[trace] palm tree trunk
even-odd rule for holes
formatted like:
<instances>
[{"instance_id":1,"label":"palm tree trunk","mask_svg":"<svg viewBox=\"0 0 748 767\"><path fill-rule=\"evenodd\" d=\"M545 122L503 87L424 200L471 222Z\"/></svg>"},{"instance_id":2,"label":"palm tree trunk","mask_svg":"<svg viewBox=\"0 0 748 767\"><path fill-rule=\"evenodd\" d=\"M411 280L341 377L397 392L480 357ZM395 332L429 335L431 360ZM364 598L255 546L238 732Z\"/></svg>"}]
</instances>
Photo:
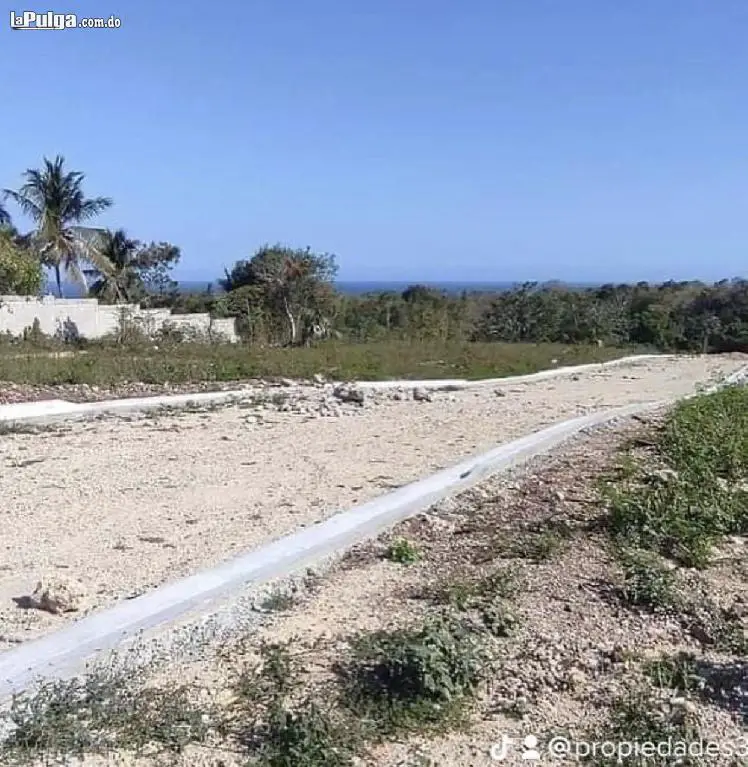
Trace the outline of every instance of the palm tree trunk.
<instances>
[{"instance_id":1,"label":"palm tree trunk","mask_svg":"<svg viewBox=\"0 0 748 767\"><path fill-rule=\"evenodd\" d=\"M283 298L283 302L284 310L288 320L291 339L290 340L291 345L295 344L297 336L297 327L295 319L290 309L288 301L286 296L284 294Z\"/></svg>"},{"instance_id":2,"label":"palm tree trunk","mask_svg":"<svg viewBox=\"0 0 748 767\"><path fill-rule=\"evenodd\" d=\"M61 283L61 278L60 265L56 263L54 267L55 271L55 274L57 287L59 298L63 298L62 288Z\"/></svg>"}]
</instances>

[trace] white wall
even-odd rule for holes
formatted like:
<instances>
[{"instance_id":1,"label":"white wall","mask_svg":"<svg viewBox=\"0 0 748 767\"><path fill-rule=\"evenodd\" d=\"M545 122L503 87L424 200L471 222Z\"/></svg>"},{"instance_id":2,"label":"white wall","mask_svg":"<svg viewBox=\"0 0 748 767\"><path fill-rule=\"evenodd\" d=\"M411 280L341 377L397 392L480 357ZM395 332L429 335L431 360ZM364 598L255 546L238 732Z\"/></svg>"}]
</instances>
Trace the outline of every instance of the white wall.
<instances>
[{"instance_id":1,"label":"white wall","mask_svg":"<svg viewBox=\"0 0 748 767\"><path fill-rule=\"evenodd\" d=\"M81 337L95 339L117 331L123 315L141 325L146 332L155 332L166 326L182 329L191 328L201 333L221 334L227 341L234 342L238 340L233 319L211 319L208 313L173 315L169 309L141 309L136 305L100 305L96 299L61 299L50 296L35 298L19 296L0 296L0 332L19 336L38 319L41 331L49 335L63 332L66 324L74 326Z\"/></svg>"}]
</instances>

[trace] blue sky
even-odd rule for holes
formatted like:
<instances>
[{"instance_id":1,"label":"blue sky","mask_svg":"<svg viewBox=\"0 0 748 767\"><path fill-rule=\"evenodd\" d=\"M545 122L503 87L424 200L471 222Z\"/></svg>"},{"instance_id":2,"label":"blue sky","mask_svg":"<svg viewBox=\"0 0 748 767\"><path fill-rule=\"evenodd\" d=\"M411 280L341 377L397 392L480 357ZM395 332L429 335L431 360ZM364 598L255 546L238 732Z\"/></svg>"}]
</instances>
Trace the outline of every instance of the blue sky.
<instances>
[{"instance_id":1,"label":"blue sky","mask_svg":"<svg viewBox=\"0 0 748 767\"><path fill-rule=\"evenodd\" d=\"M210 279L266 241L336 253L345 280L469 280L562 279L578 281L730 277L746 273L748 238L748 3L744 0L347 0L226 0L222 3L79 0L54 11L122 18L121 29L53 32L11 32L7 12L0 34L0 69L3 73L0 158L0 186L18 186L21 171L59 152L87 176L87 193L111 195L117 204L101 221L140 239L168 240L182 247L181 279Z\"/></svg>"}]
</instances>

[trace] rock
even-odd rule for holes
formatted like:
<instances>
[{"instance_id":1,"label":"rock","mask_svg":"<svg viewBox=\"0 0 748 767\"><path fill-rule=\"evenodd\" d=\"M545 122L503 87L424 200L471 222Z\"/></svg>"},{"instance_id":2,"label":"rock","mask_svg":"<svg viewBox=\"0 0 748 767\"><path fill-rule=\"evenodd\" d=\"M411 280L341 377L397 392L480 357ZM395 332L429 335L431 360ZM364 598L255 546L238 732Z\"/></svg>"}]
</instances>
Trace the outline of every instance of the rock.
<instances>
[{"instance_id":1,"label":"rock","mask_svg":"<svg viewBox=\"0 0 748 767\"><path fill-rule=\"evenodd\" d=\"M321 386L325 384L326 382L326 378L321 374L318 373L314 375L312 380L315 385Z\"/></svg>"},{"instance_id":2,"label":"rock","mask_svg":"<svg viewBox=\"0 0 748 767\"><path fill-rule=\"evenodd\" d=\"M294 387L297 383L291 379L287 378L282 378L280 379L279 380L279 384L284 387Z\"/></svg>"},{"instance_id":3,"label":"rock","mask_svg":"<svg viewBox=\"0 0 748 767\"><path fill-rule=\"evenodd\" d=\"M433 397L431 393L426 389L422 387L416 387L413 392L413 397L414 401L429 402L433 401Z\"/></svg>"},{"instance_id":4,"label":"rock","mask_svg":"<svg viewBox=\"0 0 748 767\"><path fill-rule=\"evenodd\" d=\"M507 394L503 391L499 389L495 389L497 390L494 390L494 395L498 397L505 397L506 395Z\"/></svg>"},{"instance_id":5,"label":"rock","mask_svg":"<svg viewBox=\"0 0 748 767\"><path fill-rule=\"evenodd\" d=\"M363 406L365 403L366 397L366 393L362 388L352 385L347 385L343 384L335 388L333 394L339 401L357 404Z\"/></svg>"},{"instance_id":6,"label":"rock","mask_svg":"<svg viewBox=\"0 0 748 767\"><path fill-rule=\"evenodd\" d=\"M27 607L42 610L54 614L79 611L82 607L85 596L85 589L81 583L72 579L64 579L56 576L39 581L34 591L25 601Z\"/></svg>"},{"instance_id":7,"label":"rock","mask_svg":"<svg viewBox=\"0 0 748 767\"><path fill-rule=\"evenodd\" d=\"M664 468L651 471L647 474L647 478L651 481L663 483L667 484L669 481L678 479L678 472L670 468Z\"/></svg>"}]
</instances>

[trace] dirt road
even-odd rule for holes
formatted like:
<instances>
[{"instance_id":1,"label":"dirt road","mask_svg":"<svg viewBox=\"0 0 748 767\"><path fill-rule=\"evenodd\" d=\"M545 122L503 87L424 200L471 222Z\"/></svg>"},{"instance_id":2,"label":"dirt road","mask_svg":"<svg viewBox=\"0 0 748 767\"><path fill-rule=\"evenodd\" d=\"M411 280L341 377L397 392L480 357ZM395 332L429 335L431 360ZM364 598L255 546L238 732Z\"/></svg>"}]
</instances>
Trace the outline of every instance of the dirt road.
<instances>
[{"instance_id":1,"label":"dirt road","mask_svg":"<svg viewBox=\"0 0 748 767\"><path fill-rule=\"evenodd\" d=\"M0 511L3 519L0 558L0 650L53 630L69 620L209 566L419 478L493 446L574 416L627 404L681 396L745 364L746 357L732 356L649 361L629 366L530 383L435 394L432 402L387 402L341 418L321 418L273 411L260 416L245 407L153 416L137 420L113 419L69 426L57 432L0 436ZM28 595L39 581L50 577L79 580L85 588L84 610L60 616L18 608L13 598Z\"/></svg>"}]
</instances>

